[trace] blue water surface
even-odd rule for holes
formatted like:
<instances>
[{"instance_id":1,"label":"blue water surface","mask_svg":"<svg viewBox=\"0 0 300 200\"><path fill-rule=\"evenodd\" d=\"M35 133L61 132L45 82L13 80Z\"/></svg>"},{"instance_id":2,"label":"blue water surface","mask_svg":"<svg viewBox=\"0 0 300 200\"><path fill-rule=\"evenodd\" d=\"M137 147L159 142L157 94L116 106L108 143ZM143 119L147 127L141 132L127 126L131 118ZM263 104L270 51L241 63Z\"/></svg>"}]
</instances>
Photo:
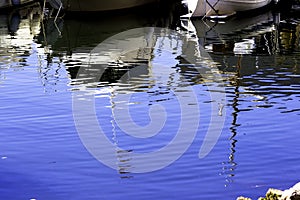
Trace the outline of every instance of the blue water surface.
<instances>
[{"instance_id":1,"label":"blue water surface","mask_svg":"<svg viewBox=\"0 0 300 200\"><path fill-rule=\"evenodd\" d=\"M102 18L91 20L61 18L55 25L51 19L42 21L40 17L40 8L34 7L13 15L5 15L1 15L0 36L0 199L27 200L31 199L44 200L67 200L130 199L135 200L160 199L164 200L173 199L225 199L232 200L242 195L255 199L263 195L271 187L281 189L289 188L300 180L299 166L300 152L299 122L300 118L300 75L299 38L300 22L297 17L285 16L279 21L273 21L270 12L259 14L264 23L256 21L255 16L244 19L234 18L225 23L216 24L204 32L197 30L196 34L201 44L219 69L226 93L226 101L220 108L221 114L225 115L225 122L221 134L213 148L205 158L199 158L198 154L211 122L212 110L211 94L208 90L210 85L220 85L200 75L195 69L202 67L195 63L187 63L180 58L178 48L171 45L183 41L176 38L173 31L161 38L156 35L158 43L152 47L152 53L144 55L143 59L150 55L154 64L151 69L148 65L144 72L120 82L120 77L137 65L144 65L146 61L135 58L126 64L107 63L108 67L101 80L80 79L78 69L86 67L92 51L97 45L115 34L135 28L147 26L168 28L175 31L174 25L176 20L165 16L147 18L140 14L122 14L106 19ZM187 87L191 87L198 100L199 115L191 111L189 117L192 126L196 118L200 120L196 136L185 153L176 161L160 170L143 173L132 173L131 157L133 152L151 152L164 147L174 138L178 130L182 116L180 110L181 103L174 92L189 95ZM119 170L111 169L95 158L84 144L77 130L73 106L74 94L81 90L94 92L95 98L95 113L108 140L113 144L127 150L120 153L116 147L115 157ZM137 125L144 126L150 123L149 110L154 104L164 107L168 117L162 130L153 137L141 139L131 137L120 128L114 118L117 109L123 109L129 105L131 118ZM123 93L131 95L130 102L118 101L117 95ZM160 44L170 44L173 50L166 52ZM234 24L244 22L246 27L238 31ZM205 25L201 20L196 20L192 22L198 28ZM7 23L13 16L15 24ZM88 79L93 72L82 75ZM100 68L89 66L92 72ZM81 96L84 102L90 100L85 96ZM160 162L162 158L158 158L152 162ZM233 50L227 47L233 44ZM219 94L223 91L211 91ZM144 163L146 167L152 163Z\"/></svg>"}]
</instances>

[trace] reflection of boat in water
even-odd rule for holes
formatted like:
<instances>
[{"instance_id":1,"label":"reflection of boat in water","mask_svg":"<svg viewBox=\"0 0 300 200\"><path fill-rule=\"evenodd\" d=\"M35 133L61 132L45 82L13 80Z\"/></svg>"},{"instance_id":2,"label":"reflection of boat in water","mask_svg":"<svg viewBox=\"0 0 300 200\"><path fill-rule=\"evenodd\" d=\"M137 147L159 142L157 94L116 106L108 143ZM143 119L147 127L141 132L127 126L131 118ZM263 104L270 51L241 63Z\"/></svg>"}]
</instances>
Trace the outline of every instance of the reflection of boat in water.
<instances>
[{"instance_id":1,"label":"reflection of boat in water","mask_svg":"<svg viewBox=\"0 0 300 200\"><path fill-rule=\"evenodd\" d=\"M142 28L137 28L116 34L113 38L109 38L109 42L105 40L88 53L88 57L85 59L81 59L81 61L90 63L88 70L83 73L87 78L84 78L87 82L92 81L109 82L113 81L114 82L122 78L125 73L134 68L145 66L147 73L154 73L153 65L151 63L162 56L162 53L154 52L161 48L167 48L170 52L174 51L173 54L169 55L170 59L180 61L177 57L180 56L191 63L196 62L195 55L200 56L200 52L197 52L196 46L197 48L196 40L189 40L178 33L176 34L172 33L170 29L155 27L146 27ZM75 57L82 55L82 51L81 53L73 53ZM104 69L110 74L105 74L100 71ZM169 68L174 74L176 70L175 68ZM78 74L71 76L74 77L78 77ZM190 45L192 41L195 45ZM162 80L168 79L166 76ZM166 71L167 74L172 73ZM95 77L95 75L100 77ZM80 78L82 78L81 74Z\"/></svg>"},{"instance_id":2,"label":"reflection of boat in water","mask_svg":"<svg viewBox=\"0 0 300 200\"><path fill-rule=\"evenodd\" d=\"M137 28L147 26L153 26L168 27L175 26L180 16L179 9L181 4L175 2L170 4L162 4L159 8L155 6L156 12L148 11L144 9L131 11L127 11L115 13L95 13L92 17L89 15L80 15L80 17L73 15L69 19L67 14L63 19L58 19L55 24L52 19L44 20L44 32L40 34L37 38L39 42L45 45L51 45L52 50L57 53L61 53L65 52L73 55L77 52L86 52L93 49L99 43L107 38L120 32L134 28Z\"/></svg>"},{"instance_id":3,"label":"reflection of boat in water","mask_svg":"<svg viewBox=\"0 0 300 200\"><path fill-rule=\"evenodd\" d=\"M203 21L198 19L188 21L190 26L194 27L200 43L210 54L214 61L218 61L224 68L228 67L228 62L225 65L224 61L226 60L233 66L237 66L238 60L239 59L237 55L243 55L242 61L247 67L241 68L242 73L251 69L257 67L258 63L263 61L264 58L275 61L278 54L284 53L286 51L294 51L299 49L299 23L295 20L289 22L284 19L284 17L270 11L251 17L243 17L237 16L221 23L208 20ZM256 55L260 55L258 59Z\"/></svg>"},{"instance_id":4,"label":"reflection of boat in water","mask_svg":"<svg viewBox=\"0 0 300 200\"><path fill-rule=\"evenodd\" d=\"M8 14L0 15L0 49L1 59L5 58L4 55L6 55L12 60L21 60L22 55L28 55L33 42L33 38L38 35L40 30L41 16L41 11L39 5L34 5L26 7L19 9L17 9ZM13 64L10 60L8 64Z\"/></svg>"},{"instance_id":5,"label":"reflection of boat in water","mask_svg":"<svg viewBox=\"0 0 300 200\"><path fill-rule=\"evenodd\" d=\"M62 59L66 62L67 70L70 71L72 78L76 77L76 73L78 69L78 65L73 65L71 66L67 63L82 63L86 54L106 39L114 35L127 30L148 26L169 27L176 27L180 14L177 9L179 8L177 3L172 4L166 4L162 7L154 14L144 10L139 10L132 12L124 12L111 14L107 13L107 15L95 18L93 21L90 17L81 19L75 18L64 18L63 20L59 19L55 22L50 19L44 21L44 32L43 32L35 38L39 41L38 42L46 46L51 46L52 53L55 54L63 55ZM116 73L116 68L109 68L108 71L113 69ZM111 79L115 76L108 76L106 77Z\"/></svg>"},{"instance_id":6,"label":"reflection of boat in water","mask_svg":"<svg viewBox=\"0 0 300 200\"><path fill-rule=\"evenodd\" d=\"M259 14L255 13L248 16L235 16L225 21L204 20L198 19L186 20L182 20L183 26L187 28L192 27L196 32L202 46L209 51L213 53L232 53L242 55L250 54L269 55L274 55L280 52L297 50L299 42L299 19L291 19L290 15L286 16L275 12L271 10Z\"/></svg>"},{"instance_id":7,"label":"reflection of boat in water","mask_svg":"<svg viewBox=\"0 0 300 200\"><path fill-rule=\"evenodd\" d=\"M271 0L218 0L200 0L196 1L188 0L186 1L188 5L188 6L192 13L192 16L196 17L203 16L209 17L218 16L218 17L225 16L229 16L235 14L239 12L249 11L257 9L264 7L268 5L273 1Z\"/></svg>"},{"instance_id":8,"label":"reflection of boat in water","mask_svg":"<svg viewBox=\"0 0 300 200\"><path fill-rule=\"evenodd\" d=\"M88 59L89 53L91 51L101 42L114 35L127 30L148 26L171 27L175 27L181 14L176 10L179 8L177 3L167 4L162 7L154 14L149 15L149 11L143 10L126 11L112 14L107 12L104 17L101 12L94 15L99 16L91 19L89 14L87 18L82 17L68 18L68 15L62 19L58 19L55 23L52 18L44 20L44 21L41 33L35 39L47 49L51 49L48 60L50 65L52 61L51 58L57 56L61 59L70 74L72 80L76 78L76 75L80 66ZM125 73L125 67L119 67L115 66L107 69L103 77L101 77L112 82Z\"/></svg>"},{"instance_id":9,"label":"reflection of boat in water","mask_svg":"<svg viewBox=\"0 0 300 200\"><path fill-rule=\"evenodd\" d=\"M194 28L199 39L200 44L209 51L216 52L241 54L245 54L253 52L255 43L259 42L258 39L259 36L265 33L277 34L278 25L280 21L279 16L278 16L270 11L262 14L249 17L244 17L236 16L224 22L215 21L209 20L204 21L199 19L189 20L182 21L185 27L192 27ZM274 43L270 43L268 44L277 45ZM255 50L263 50L258 48ZM270 48L276 48L276 46ZM265 49L266 51L271 49Z\"/></svg>"}]
</instances>

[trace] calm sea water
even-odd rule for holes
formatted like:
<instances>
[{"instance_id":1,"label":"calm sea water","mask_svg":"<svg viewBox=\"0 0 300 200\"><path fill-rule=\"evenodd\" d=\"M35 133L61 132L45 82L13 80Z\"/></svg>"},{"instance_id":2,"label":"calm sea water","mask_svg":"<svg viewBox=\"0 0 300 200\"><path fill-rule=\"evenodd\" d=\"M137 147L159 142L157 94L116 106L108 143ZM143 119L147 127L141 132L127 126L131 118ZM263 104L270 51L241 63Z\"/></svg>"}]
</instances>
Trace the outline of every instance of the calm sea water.
<instances>
[{"instance_id":1,"label":"calm sea water","mask_svg":"<svg viewBox=\"0 0 300 200\"><path fill-rule=\"evenodd\" d=\"M134 12L92 17L83 19L66 16L54 23L52 19L41 20L41 9L35 6L0 15L0 195L1 199L27 200L34 199L48 200L83 199L225 199L232 200L243 194L254 199L265 194L268 188L286 189L300 180L299 166L300 152L299 122L300 118L300 22L299 13L266 11L246 17L238 16L230 19L225 23L196 19L189 22L179 22L177 4L168 7L156 8L159 14L143 12ZM184 138L189 138L195 128L195 135L185 150L181 149L182 143L169 150L171 154L182 155L169 165L159 170L150 170L146 173L133 173L140 167L150 169L157 163L164 163L166 159L164 154L138 166L133 161L136 153L151 153L169 145L180 129L181 120L185 120L183 126ZM84 130L89 130L88 136L100 134L93 129L94 116L115 152L107 155L117 169L109 168L98 159L107 151L100 141L85 140ZM218 126L222 128L216 143L203 159L198 156L200 148L206 141L205 136L212 125L213 135L217 136ZM153 121L163 126L157 130L155 125L140 129L133 138L130 131L135 126L145 127ZM148 111L156 106L164 107L164 111L156 110L150 118ZM93 149L99 141L99 155ZM188 31L183 29L188 24ZM217 104L217 111L212 106ZM218 78L212 78L214 73Z\"/></svg>"}]
</instances>

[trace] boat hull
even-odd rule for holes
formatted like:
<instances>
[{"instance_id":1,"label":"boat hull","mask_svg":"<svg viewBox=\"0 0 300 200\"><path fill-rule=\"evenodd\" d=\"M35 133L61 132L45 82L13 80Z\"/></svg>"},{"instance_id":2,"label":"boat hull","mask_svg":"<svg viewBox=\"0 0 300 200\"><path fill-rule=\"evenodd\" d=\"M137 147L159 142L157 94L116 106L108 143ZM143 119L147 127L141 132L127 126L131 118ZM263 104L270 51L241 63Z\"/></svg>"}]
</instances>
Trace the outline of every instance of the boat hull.
<instances>
[{"instance_id":1,"label":"boat hull","mask_svg":"<svg viewBox=\"0 0 300 200\"><path fill-rule=\"evenodd\" d=\"M117 10L131 8L148 4L157 2L160 0L108 0L110 1L104 0L88 0L84 1L72 0L62 0L63 5L66 11L90 12L103 11Z\"/></svg>"},{"instance_id":2,"label":"boat hull","mask_svg":"<svg viewBox=\"0 0 300 200\"><path fill-rule=\"evenodd\" d=\"M266 6L272 2L272 0L208 0L206 3L206 0L199 0L197 5L193 12L193 16L197 17L198 16L207 16L228 15L232 15L238 12L240 12L257 9Z\"/></svg>"}]
</instances>

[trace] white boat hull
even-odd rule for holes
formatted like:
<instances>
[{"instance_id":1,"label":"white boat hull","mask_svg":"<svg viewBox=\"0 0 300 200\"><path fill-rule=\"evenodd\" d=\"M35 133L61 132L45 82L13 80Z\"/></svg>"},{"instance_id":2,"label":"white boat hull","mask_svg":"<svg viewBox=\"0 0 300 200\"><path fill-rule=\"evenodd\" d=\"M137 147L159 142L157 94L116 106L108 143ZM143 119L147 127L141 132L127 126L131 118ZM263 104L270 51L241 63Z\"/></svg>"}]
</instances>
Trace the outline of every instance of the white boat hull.
<instances>
[{"instance_id":1,"label":"white boat hull","mask_svg":"<svg viewBox=\"0 0 300 200\"><path fill-rule=\"evenodd\" d=\"M223 16L235 14L235 13L244 11L257 9L265 6L271 3L273 1L271 0L198 0L198 1L197 5L191 7L192 15L192 16L196 17L203 16L215 16L219 15ZM189 1L194 1L192 0L187 0L189 5Z\"/></svg>"},{"instance_id":2,"label":"white boat hull","mask_svg":"<svg viewBox=\"0 0 300 200\"><path fill-rule=\"evenodd\" d=\"M122 9L131 8L148 4L160 1L158 0L108 0L88 0L84 1L74 0L62 0L63 5L65 9L65 10L70 11L89 12L117 10Z\"/></svg>"}]
</instances>

